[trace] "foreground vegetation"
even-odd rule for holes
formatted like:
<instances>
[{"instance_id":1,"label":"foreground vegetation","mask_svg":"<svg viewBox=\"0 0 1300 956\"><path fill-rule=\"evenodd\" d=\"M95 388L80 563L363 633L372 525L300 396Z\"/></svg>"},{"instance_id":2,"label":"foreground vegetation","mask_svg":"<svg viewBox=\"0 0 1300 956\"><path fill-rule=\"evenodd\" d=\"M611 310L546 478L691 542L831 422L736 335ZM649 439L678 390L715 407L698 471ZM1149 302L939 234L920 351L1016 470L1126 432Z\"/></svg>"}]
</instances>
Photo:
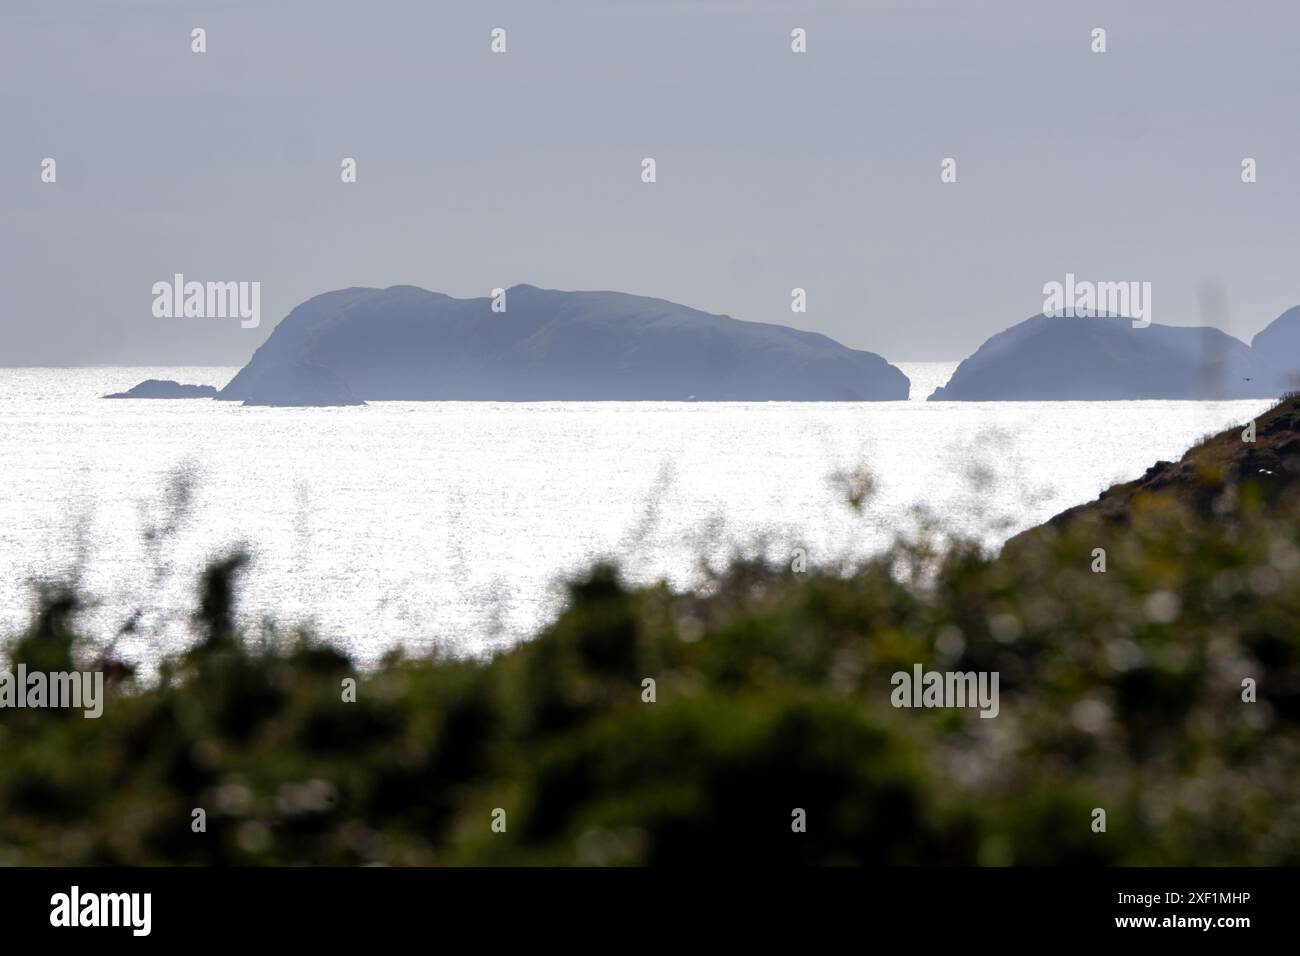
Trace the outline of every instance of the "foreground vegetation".
<instances>
[{"instance_id":1,"label":"foreground vegetation","mask_svg":"<svg viewBox=\"0 0 1300 956\"><path fill-rule=\"evenodd\" d=\"M368 672L302 634L240 633L230 621L240 559L210 568L203 580L195 646L144 681L78 636L75 594L47 591L30 629L7 646L8 667L107 670L111 686L102 719L56 710L0 710L0 863L161 864L879 863L884 864L1300 864L1300 846L1300 481L1300 402L1290 398L1258 421L1259 442L1246 446L1234 430L1060 521L1016 539L996 558L969 546L907 541L845 575L738 560L699 594L624 586L615 568L601 566L571 584L568 610L533 641L486 661L391 658ZM894 709L889 676L919 663L928 669L998 672L1001 701L996 719L980 719L978 709ZM806 833L791 827L795 808L806 812ZM504 810L505 832L493 831L495 809ZM344 701L346 680L356 680L355 702Z\"/></svg>"}]
</instances>

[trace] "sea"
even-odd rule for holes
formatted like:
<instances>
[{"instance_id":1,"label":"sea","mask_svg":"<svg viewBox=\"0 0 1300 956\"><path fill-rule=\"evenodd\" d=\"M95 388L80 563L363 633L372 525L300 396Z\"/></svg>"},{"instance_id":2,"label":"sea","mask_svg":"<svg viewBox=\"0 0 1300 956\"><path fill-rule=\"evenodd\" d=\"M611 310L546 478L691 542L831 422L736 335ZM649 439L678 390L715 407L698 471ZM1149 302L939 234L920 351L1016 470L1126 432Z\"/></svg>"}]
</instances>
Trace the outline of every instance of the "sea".
<instances>
[{"instance_id":1,"label":"sea","mask_svg":"<svg viewBox=\"0 0 1300 956\"><path fill-rule=\"evenodd\" d=\"M572 403L380 402L349 408L256 408L206 400L103 400L149 377L222 386L238 369L210 367L0 368L0 635L13 635L28 624L41 587L73 583L85 600L80 619L85 634L146 668L192 641L198 572L213 560L241 550L250 559L240 577L237 611L241 624L287 632L302 626L370 664L394 647L413 653L482 654L530 638L562 609L566 583L598 561L615 561L630 583L663 581L682 589L706 586L710 572L738 554L788 562L799 552L810 564L842 570L923 528L976 540L992 551L1010 536L1184 451L1202 436L1246 422L1273 403L1267 401L979 402L926 403L925 397L949 378L957 363L896 363L912 379L911 401L879 403Z\"/></svg>"}]
</instances>

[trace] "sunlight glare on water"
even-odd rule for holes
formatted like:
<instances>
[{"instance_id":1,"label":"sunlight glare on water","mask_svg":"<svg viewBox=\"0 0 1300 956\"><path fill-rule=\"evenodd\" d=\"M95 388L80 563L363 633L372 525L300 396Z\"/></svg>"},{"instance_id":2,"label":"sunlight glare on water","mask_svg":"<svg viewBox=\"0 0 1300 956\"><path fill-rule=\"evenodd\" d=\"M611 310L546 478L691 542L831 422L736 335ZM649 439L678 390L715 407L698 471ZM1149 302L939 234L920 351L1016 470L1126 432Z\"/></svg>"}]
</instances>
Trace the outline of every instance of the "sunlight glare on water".
<instances>
[{"instance_id":1,"label":"sunlight glare on water","mask_svg":"<svg viewBox=\"0 0 1300 956\"><path fill-rule=\"evenodd\" d=\"M733 547L762 541L774 557L804 547L813 563L871 554L911 527L913 506L924 505L951 531L978 537L990 546L1166 459L1176 459L1200 436L1250 419L1271 402L928 403L920 399L948 378L953 363L899 364L915 381L910 403L374 403L366 407L321 409L250 408L216 401L104 401L98 397L152 377L222 386L236 370L211 368L0 369L0 628L12 633L30 614L33 580L72 576L100 602L85 617L96 638L109 639L136 608L145 608L143 635L118 642L124 655L146 661L187 641L197 573L208 560L243 544L254 558L243 578L239 609L244 622L307 623L370 662L392 645L474 652L535 633L559 609L559 582L601 557L618 557L633 580L666 579L683 588L695 581L701 557L723 558ZM851 511L830 475L861 467L874 474L877 489L860 515ZM142 531L171 524L158 548L151 548ZM191 489L188 507L176 507L178 486Z\"/></svg>"}]
</instances>

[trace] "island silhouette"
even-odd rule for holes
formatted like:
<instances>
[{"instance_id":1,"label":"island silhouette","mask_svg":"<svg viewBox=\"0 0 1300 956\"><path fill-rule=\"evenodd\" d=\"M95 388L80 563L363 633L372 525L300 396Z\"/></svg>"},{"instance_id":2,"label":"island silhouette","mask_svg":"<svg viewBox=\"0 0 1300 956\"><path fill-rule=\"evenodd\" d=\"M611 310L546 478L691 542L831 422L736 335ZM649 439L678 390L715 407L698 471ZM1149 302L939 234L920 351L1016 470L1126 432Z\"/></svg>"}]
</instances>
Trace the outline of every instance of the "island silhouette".
<instances>
[{"instance_id":1,"label":"island silhouette","mask_svg":"<svg viewBox=\"0 0 1300 956\"><path fill-rule=\"evenodd\" d=\"M150 380L112 398L211 398L253 405L316 406L360 405L373 401L906 401L911 387L906 375L876 353L849 348L822 334L712 314L661 299L608 291L557 291L520 284L485 297L462 299L408 285L385 288L348 288L317 295L293 309L228 384L214 394L210 388ZM1200 400L1274 398L1300 384L1300 307L1289 309L1255 337L1251 346L1216 328L1157 325L1135 327L1127 317L1038 314L989 338L929 397L929 401Z\"/></svg>"}]
</instances>

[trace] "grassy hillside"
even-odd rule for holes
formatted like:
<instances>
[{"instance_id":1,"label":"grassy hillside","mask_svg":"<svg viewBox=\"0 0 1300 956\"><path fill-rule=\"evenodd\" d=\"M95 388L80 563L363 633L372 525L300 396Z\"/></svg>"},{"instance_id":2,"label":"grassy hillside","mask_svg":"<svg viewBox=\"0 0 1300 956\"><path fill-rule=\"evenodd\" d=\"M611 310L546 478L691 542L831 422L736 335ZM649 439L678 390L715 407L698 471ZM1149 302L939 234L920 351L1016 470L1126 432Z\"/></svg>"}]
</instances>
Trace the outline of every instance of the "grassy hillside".
<instances>
[{"instance_id":1,"label":"grassy hillside","mask_svg":"<svg viewBox=\"0 0 1300 956\"><path fill-rule=\"evenodd\" d=\"M939 552L924 540L904 542L845 576L737 561L700 595L625 586L614 567L598 567L570 585L569 609L531 642L486 661L391 658L368 673L301 633L239 633L230 622L241 564L234 558L204 575L194 649L165 663L157 680L141 681L78 634L75 594L49 591L31 628L8 644L9 667L103 666L112 684L102 719L54 710L0 710L0 863L489 864L513 863L1300 864L1300 522L1293 460L1300 441L1300 403L1293 397L1260 418L1255 446L1230 431L1009 545L998 558L962 544ZM999 716L983 720L975 709L902 709L891 706L891 673L925 668L999 673ZM794 810L806 813L806 833L791 829ZM492 830L495 809L504 810L505 832ZM356 702L344 701L346 680L356 680ZM1256 700L1243 700L1243 680L1255 682ZM193 832L197 808L206 814L206 832ZM1106 832L1093 829L1097 808L1106 811Z\"/></svg>"},{"instance_id":2,"label":"grassy hillside","mask_svg":"<svg viewBox=\"0 0 1300 956\"><path fill-rule=\"evenodd\" d=\"M1264 508L1286 511L1295 506L1300 489L1300 394L1290 394L1254 421L1254 436L1247 435L1248 422L1203 439L1185 453L1179 462L1158 461L1139 479L1113 486L1102 492L1097 501L1072 508L1052 519L1045 528L1031 529L1009 543L1013 550L1031 539L1040 539L1063 527L1091 523L1103 527L1145 522L1152 513L1164 513L1172 509L1194 513L1198 517L1219 517L1233 523L1242 511L1251 512Z\"/></svg>"}]
</instances>

